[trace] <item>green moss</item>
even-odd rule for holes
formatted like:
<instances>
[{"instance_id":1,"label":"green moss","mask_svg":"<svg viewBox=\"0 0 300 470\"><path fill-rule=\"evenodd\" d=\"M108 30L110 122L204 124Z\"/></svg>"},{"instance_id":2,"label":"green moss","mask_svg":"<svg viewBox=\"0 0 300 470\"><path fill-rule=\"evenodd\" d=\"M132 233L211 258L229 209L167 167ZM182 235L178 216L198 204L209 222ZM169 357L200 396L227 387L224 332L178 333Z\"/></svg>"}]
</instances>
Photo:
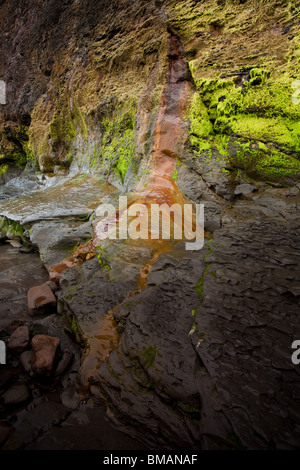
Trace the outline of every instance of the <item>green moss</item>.
<instances>
[{"instance_id":1,"label":"green moss","mask_svg":"<svg viewBox=\"0 0 300 470\"><path fill-rule=\"evenodd\" d=\"M134 134L136 107L135 101L128 104L124 104L120 103L115 106L112 112L108 113L102 120L103 134L98 155L94 156L94 165L97 165L97 156L99 157L99 164L101 159L106 168L113 169L123 184L128 170L131 164L133 172L136 172L136 166Z\"/></svg>"},{"instance_id":2,"label":"green moss","mask_svg":"<svg viewBox=\"0 0 300 470\"><path fill-rule=\"evenodd\" d=\"M255 179L263 179L270 182L281 180L279 179L294 177L298 175L300 171L300 161L295 158L280 151L274 148L269 148L263 144L264 145L258 145L249 141L245 143L238 141L236 143L236 154L228 158L228 161L232 170L239 168L243 170L251 177Z\"/></svg>"},{"instance_id":3,"label":"green moss","mask_svg":"<svg viewBox=\"0 0 300 470\"><path fill-rule=\"evenodd\" d=\"M9 219L4 216L3 215L0 219L0 231L5 234L10 233L10 234L20 236L21 238L23 237L24 229L19 223L11 219Z\"/></svg>"},{"instance_id":4,"label":"green moss","mask_svg":"<svg viewBox=\"0 0 300 470\"><path fill-rule=\"evenodd\" d=\"M225 159L226 169L222 170L226 174L228 167L234 170L244 170L249 177L273 182L299 176L300 128L300 106L295 106L292 101L292 79L285 74L276 81L272 81L274 77L267 69L259 68L253 68L250 72L250 82L244 87L236 87L231 80L220 79L198 80L197 85L198 91L194 95L190 109L190 140L193 147L195 157L201 156L210 159L214 156L218 161L218 154ZM251 86L251 81L258 77L262 78L258 85Z\"/></svg>"},{"instance_id":5,"label":"green moss","mask_svg":"<svg viewBox=\"0 0 300 470\"><path fill-rule=\"evenodd\" d=\"M12 166L16 166L22 168L25 166L28 161L34 161L34 154L29 142L29 136L28 125L20 124L19 126L13 127L5 130L4 132L0 133L0 166L2 169L0 174L6 172L8 167Z\"/></svg>"},{"instance_id":6,"label":"green moss","mask_svg":"<svg viewBox=\"0 0 300 470\"><path fill-rule=\"evenodd\" d=\"M0 176L5 174L7 171L9 167L9 165L7 164L1 164L0 162ZM1 158L0 161L1 163Z\"/></svg>"},{"instance_id":7,"label":"green moss","mask_svg":"<svg viewBox=\"0 0 300 470\"><path fill-rule=\"evenodd\" d=\"M157 355L161 356L159 354L156 346L150 346L148 347L144 347L141 353L141 354L143 361L145 367L148 368L152 367L155 361Z\"/></svg>"},{"instance_id":8,"label":"green moss","mask_svg":"<svg viewBox=\"0 0 300 470\"><path fill-rule=\"evenodd\" d=\"M228 135L220 133L227 129L231 114L231 106L225 100L227 93L227 89L232 87L234 83L225 81L213 80L198 80L198 85L199 93L195 93L192 100L189 117L190 121L190 138L191 144L195 149L195 156L203 154L208 158L212 157L213 148L216 148L220 155L226 155L226 151L229 139Z\"/></svg>"},{"instance_id":9,"label":"green moss","mask_svg":"<svg viewBox=\"0 0 300 470\"><path fill-rule=\"evenodd\" d=\"M263 151L267 151L268 148L267 147L263 142L258 142L259 149Z\"/></svg>"},{"instance_id":10,"label":"green moss","mask_svg":"<svg viewBox=\"0 0 300 470\"><path fill-rule=\"evenodd\" d=\"M174 181L177 181L178 176L178 172L177 169L175 169L172 174L171 177Z\"/></svg>"},{"instance_id":11,"label":"green moss","mask_svg":"<svg viewBox=\"0 0 300 470\"><path fill-rule=\"evenodd\" d=\"M208 271L206 266L206 269L200 279L198 283L197 284L196 289L197 293L199 296L201 301L203 301L203 286L204 280L204 276Z\"/></svg>"},{"instance_id":12,"label":"green moss","mask_svg":"<svg viewBox=\"0 0 300 470\"><path fill-rule=\"evenodd\" d=\"M267 77L271 74L269 72L263 69L257 68L255 68L250 71L250 79L249 84L250 86L254 86L257 84L262 84L266 81Z\"/></svg>"},{"instance_id":13,"label":"green moss","mask_svg":"<svg viewBox=\"0 0 300 470\"><path fill-rule=\"evenodd\" d=\"M79 331L77 322L75 316L72 316L71 325L71 330L75 335L78 334Z\"/></svg>"},{"instance_id":14,"label":"green moss","mask_svg":"<svg viewBox=\"0 0 300 470\"><path fill-rule=\"evenodd\" d=\"M281 144L288 150L300 151L300 140L296 137L300 131L299 123L293 122L289 120L281 118L269 118L254 116L256 115L238 114L235 120L232 124L231 128L233 132L247 138L261 140L264 142L273 142Z\"/></svg>"},{"instance_id":15,"label":"green moss","mask_svg":"<svg viewBox=\"0 0 300 470\"><path fill-rule=\"evenodd\" d=\"M190 142L194 158L198 158L210 168L223 168L222 172L231 178L243 171L243 176L260 180L290 184L290 179L299 178L300 140L300 106L298 100L292 99L300 72L300 53L299 26L295 22L295 14L299 14L297 9L291 7L291 2L283 2L256 0L252 2L242 2L228 0L221 2L199 2L179 0L171 5L170 24L188 46L189 68L197 90L192 99L189 112L190 130ZM255 51L251 40L246 40L243 55L236 52L240 49L241 37L248 38L258 31L265 31L266 18L271 18L279 23L283 22L291 26L289 39L283 38L282 45L269 53L264 44L265 39L255 42ZM201 36L201 51L194 45ZM229 45L224 50L224 41Z\"/></svg>"},{"instance_id":16,"label":"green moss","mask_svg":"<svg viewBox=\"0 0 300 470\"><path fill-rule=\"evenodd\" d=\"M100 157L101 153L100 146L99 144L95 144L92 156L90 162L92 168L96 168L100 163Z\"/></svg>"},{"instance_id":17,"label":"green moss","mask_svg":"<svg viewBox=\"0 0 300 470\"><path fill-rule=\"evenodd\" d=\"M192 102L190 110L190 131L191 141L192 145L199 147L200 143L202 139L207 137L213 133L213 126L209 118L208 112L201 99L199 93L195 93L193 96Z\"/></svg>"},{"instance_id":18,"label":"green moss","mask_svg":"<svg viewBox=\"0 0 300 470\"><path fill-rule=\"evenodd\" d=\"M216 134L213 141L220 155L225 156L227 155L228 151L228 145L230 141L230 140L229 136L220 134Z\"/></svg>"},{"instance_id":19,"label":"green moss","mask_svg":"<svg viewBox=\"0 0 300 470\"><path fill-rule=\"evenodd\" d=\"M106 249L103 247L99 246L97 247L98 255L98 259L100 266L104 269L109 270L107 271L111 270L111 266L109 264Z\"/></svg>"},{"instance_id":20,"label":"green moss","mask_svg":"<svg viewBox=\"0 0 300 470\"><path fill-rule=\"evenodd\" d=\"M80 108L76 102L73 102L73 106L71 110L69 104L65 98L61 98L61 101L57 104L52 121L49 126L49 135L51 138L51 149L60 156L60 162L69 165L72 159L73 154L72 149L72 144L79 133L86 140L88 136L88 131L84 116ZM48 136L47 135L40 145L39 152L41 155L45 155L49 154Z\"/></svg>"},{"instance_id":21,"label":"green moss","mask_svg":"<svg viewBox=\"0 0 300 470\"><path fill-rule=\"evenodd\" d=\"M61 144L69 146L76 137L76 131L75 126L70 116L65 114L62 112L58 112L54 117L53 121L50 125L49 134L53 141L53 145L54 149Z\"/></svg>"},{"instance_id":22,"label":"green moss","mask_svg":"<svg viewBox=\"0 0 300 470\"><path fill-rule=\"evenodd\" d=\"M298 107L293 104L292 99L293 89L292 87L293 79L283 73L277 81L272 81L273 76L271 75L269 80L262 85L254 87L247 87L246 91L241 96L241 100L238 104L238 108L241 112L242 110L268 118L278 116L294 120L298 120L300 116L300 111Z\"/></svg>"},{"instance_id":23,"label":"green moss","mask_svg":"<svg viewBox=\"0 0 300 470\"><path fill-rule=\"evenodd\" d=\"M118 156L118 160L115 169L116 174L118 175L122 183L124 183L125 177L127 173L129 167L132 162L134 155L134 149L135 151L133 136L133 131L127 130L119 140L117 150Z\"/></svg>"}]
</instances>

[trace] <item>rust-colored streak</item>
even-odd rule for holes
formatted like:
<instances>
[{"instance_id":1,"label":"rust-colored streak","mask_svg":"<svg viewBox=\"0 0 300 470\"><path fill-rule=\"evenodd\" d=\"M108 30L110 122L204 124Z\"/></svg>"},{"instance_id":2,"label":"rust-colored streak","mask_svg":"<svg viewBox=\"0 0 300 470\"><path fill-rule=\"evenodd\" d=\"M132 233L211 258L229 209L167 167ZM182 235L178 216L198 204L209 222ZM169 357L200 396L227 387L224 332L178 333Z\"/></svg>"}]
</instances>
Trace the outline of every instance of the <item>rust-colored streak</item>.
<instances>
[{"instance_id":1,"label":"rust-colored streak","mask_svg":"<svg viewBox=\"0 0 300 470\"><path fill-rule=\"evenodd\" d=\"M155 124L154 141L153 149L154 153L154 184L163 184L163 181L156 177L167 175L171 176L176 166L176 159L178 155L178 147L185 131L182 115L186 105L187 97L187 89L189 85L187 80L188 74L187 66L183 60L178 40L173 35L169 40L169 70L167 82L163 93L161 97L160 107Z\"/></svg>"},{"instance_id":2,"label":"rust-colored streak","mask_svg":"<svg viewBox=\"0 0 300 470\"><path fill-rule=\"evenodd\" d=\"M147 278L151 271L151 267L155 262L158 258L161 253L161 251L156 251L153 256L150 262L148 263L141 269L138 284L138 292L145 289L147 285Z\"/></svg>"},{"instance_id":3,"label":"rust-colored streak","mask_svg":"<svg viewBox=\"0 0 300 470\"><path fill-rule=\"evenodd\" d=\"M80 380L82 388L82 391L88 390L89 386L93 381L93 379L102 363L106 360L111 352L115 348L119 341L120 335L117 331L117 324L113 317L113 313L114 309L111 309L98 323L94 328L88 338L88 346L83 357L80 373Z\"/></svg>"},{"instance_id":4,"label":"rust-colored streak","mask_svg":"<svg viewBox=\"0 0 300 470\"><path fill-rule=\"evenodd\" d=\"M180 191L171 176L176 167L177 157L186 138L186 130L183 115L187 99L187 91L189 86L187 65L184 61L179 41L175 36L170 36L169 41L169 69L165 87L161 97L160 106L156 119L153 140L153 148L152 152L153 170L148 180L146 189L140 191L135 194L135 200L130 203L137 202L149 205L153 203L160 204L166 203L170 206L175 203L183 205L185 201ZM95 250L101 241L107 237L107 231L114 226L127 208L123 207L120 213L103 219L95 226L93 239L89 243L79 246L74 253L73 258L68 259L49 268L49 273L52 280L58 283L60 274L65 270L77 264L83 260L92 258L95 254Z\"/></svg>"},{"instance_id":5,"label":"rust-colored streak","mask_svg":"<svg viewBox=\"0 0 300 470\"><path fill-rule=\"evenodd\" d=\"M61 273L65 270L72 267L76 264L81 264L79 263L81 262L73 257L68 259L67 259L48 268L49 278L54 282L58 284Z\"/></svg>"},{"instance_id":6,"label":"rust-colored streak","mask_svg":"<svg viewBox=\"0 0 300 470\"><path fill-rule=\"evenodd\" d=\"M99 222L95 227L93 239L85 245L80 245L71 258L50 268L49 272L52 279L58 282L59 276L63 270L89 259L95 255L96 246L107 236L107 231L118 222L131 204L136 203L146 204L149 217L149 209L153 203L160 205L166 203L169 207L176 203L182 207L187 202L171 176L176 168L177 159L183 149L188 137L186 125L183 115L187 102L188 92L191 84L188 80L188 70L183 58L179 41L176 37L172 35L169 39L169 67L164 90L162 94L154 128L152 152L150 162L152 169L151 173L146 182L142 181L139 190L131 196L127 207L121 208L117 215L109 216ZM81 382L87 386L98 369L118 343L119 339L112 308L87 337L87 349L81 369ZM181 241L179 240L166 240L162 239L152 240L150 235L149 240L142 240L152 248L153 255L151 260L141 269L137 287L128 297L135 295L147 287L147 278L153 265L161 253L169 250ZM128 243L139 243L128 239ZM194 220L192 226L196 227Z\"/></svg>"}]
</instances>

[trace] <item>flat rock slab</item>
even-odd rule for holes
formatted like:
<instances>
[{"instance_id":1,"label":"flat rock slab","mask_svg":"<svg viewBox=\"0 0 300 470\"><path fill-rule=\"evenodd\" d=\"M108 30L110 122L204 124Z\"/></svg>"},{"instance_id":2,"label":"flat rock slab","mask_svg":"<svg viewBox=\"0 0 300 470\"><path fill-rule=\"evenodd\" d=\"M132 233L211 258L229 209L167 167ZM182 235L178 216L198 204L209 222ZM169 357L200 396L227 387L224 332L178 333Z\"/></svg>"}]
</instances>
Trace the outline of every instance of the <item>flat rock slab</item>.
<instances>
[{"instance_id":1,"label":"flat rock slab","mask_svg":"<svg viewBox=\"0 0 300 470\"><path fill-rule=\"evenodd\" d=\"M44 335L37 335L33 337L31 345L32 345L32 370L38 374L45 375L50 375L55 366L59 350L60 342L60 338Z\"/></svg>"},{"instance_id":2,"label":"flat rock slab","mask_svg":"<svg viewBox=\"0 0 300 470\"><path fill-rule=\"evenodd\" d=\"M115 189L107 183L101 183L97 177L91 177L87 175L84 179L75 177L71 179L64 177L54 177L51 187L41 187L41 190L24 196L7 199L0 202L0 213L18 222L22 225L27 223L60 217L66 217L71 216L76 217L87 214L91 214L93 210L98 206L101 199L101 194L111 194L115 192ZM16 195L16 189L15 187L12 194ZM22 180L26 182L26 177Z\"/></svg>"},{"instance_id":3,"label":"flat rock slab","mask_svg":"<svg viewBox=\"0 0 300 470\"><path fill-rule=\"evenodd\" d=\"M9 339L9 341L8 346L11 351L15 353L21 353L26 350L29 344L30 339L29 338L29 328L26 326L20 326L13 332Z\"/></svg>"},{"instance_id":4,"label":"flat rock slab","mask_svg":"<svg viewBox=\"0 0 300 470\"><path fill-rule=\"evenodd\" d=\"M28 311L31 316L42 314L49 313L56 307L56 298L49 286L46 284L41 284L43 285L32 287L28 292Z\"/></svg>"}]
</instances>

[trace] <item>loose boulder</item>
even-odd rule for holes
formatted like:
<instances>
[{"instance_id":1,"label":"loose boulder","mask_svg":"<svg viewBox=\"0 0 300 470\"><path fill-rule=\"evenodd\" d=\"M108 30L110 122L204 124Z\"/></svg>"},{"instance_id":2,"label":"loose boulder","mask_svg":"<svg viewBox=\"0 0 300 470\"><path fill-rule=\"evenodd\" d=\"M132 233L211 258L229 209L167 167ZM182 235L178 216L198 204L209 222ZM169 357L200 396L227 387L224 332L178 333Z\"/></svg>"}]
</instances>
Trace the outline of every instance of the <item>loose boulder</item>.
<instances>
[{"instance_id":1,"label":"loose boulder","mask_svg":"<svg viewBox=\"0 0 300 470\"><path fill-rule=\"evenodd\" d=\"M22 365L26 372L31 372L31 355L32 355L31 351L27 350L29 351L24 351L20 356L20 360Z\"/></svg>"},{"instance_id":2,"label":"loose boulder","mask_svg":"<svg viewBox=\"0 0 300 470\"><path fill-rule=\"evenodd\" d=\"M32 353L31 360L32 370L37 374L49 376L54 368L55 367L59 351L60 343L60 338L44 335L37 335L33 337L31 344L32 346Z\"/></svg>"},{"instance_id":3,"label":"loose boulder","mask_svg":"<svg viewBox=\"0 0 300 470\"><path fill-rule=\"evenodd\" d=\"M26 326L20 326L13 332L9 339L8 348L14 353L21 353L26 350L29 344L30 339L29 338L29 328Z\"/></svg>"},{"instance_id":4,"label":"loose boulder","mask_svg":"<svg viewBox=\"0 0 300 470\"><path fill-rule=\"evenodd\" d=\"M32 287L28 292L28 311L31 316L39 315L40 314L51 313L56 306L56 298L50 287L46 284L41 284L43 285Z\"/></svg>"}]
</instances>

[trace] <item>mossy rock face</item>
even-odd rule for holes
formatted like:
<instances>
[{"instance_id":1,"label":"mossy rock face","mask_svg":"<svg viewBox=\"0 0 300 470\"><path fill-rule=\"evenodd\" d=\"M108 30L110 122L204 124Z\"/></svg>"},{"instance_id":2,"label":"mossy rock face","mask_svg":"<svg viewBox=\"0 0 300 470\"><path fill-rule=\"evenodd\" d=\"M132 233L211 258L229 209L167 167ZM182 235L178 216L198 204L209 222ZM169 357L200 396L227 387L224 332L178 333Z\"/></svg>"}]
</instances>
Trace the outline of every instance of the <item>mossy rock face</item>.
<instances>
[{"instance_id":1,"label":"mossy rock face","mask_svg":"<svg viewBox=\"0 0 300 470\"><path fill-rule=\"evenodd\" d=\"M190 112L191 130L191 144L197 152L220 155L225 158L234 151L227 147L232 138L236 144L263 143L267 149L254 156L246 148L242 164L241 149L237 161L228 158L228 168L240 169L260 179L281 181L298 175L299 131L299 105L297 99L290 100L296 91L292 86L300 77L300 43L299 6L293 2L279 2L275 0L215 1L176 0L157 2L146 2L139 11L131 2L123 2L121 8L113 3L114 15L110 16L104 3L90 4L81 12L83 24L88 25L88 33L82 28L74 35L72 13L58 4L52 5L50 16L46 5L32 5L35 16L47 19L48 36L43 38L44 29L28 22L20 38L20 54L15 54L8 46L6 54L11 58L15 70L24 71L24 53L33 67L24 74L30 86L22 81L16 83L16 95L14 100L8 100L5 119L0 120L0 172L5 172L8 165L23 166L28 160L35 159L43 171L50 172L56 167L68 168L74 158L80 159L83 153L93 170L99 167L104 177L124 186L126 179L132 178L139 163L136 153L147 158L151 150L154 118L166 80L168 65L168 37L174 33L183 45L197 92L192 100ZM249 160L253 164L257 161L255 169L248 169ZM57 16L65 28L57 28ZM14 123L9 131L7 122Z\"/></svg>"},{"instance_id":2,"label":"mossy rock face","mask_svg":"<svg viewBox=\"0 0 300 470\"><path fill-rule=\"evenodd\" d=\"M74 124L71 119L67 116L62 116L56 115L53 120L50 126L50 130L49 135L52 139L52 148L54 151L58 151L61 144L63 144L67 149L76 136L76 132Z\"/></svg>"},{"instance_id":3,"label":"mossy rock face","mask_svg":"<svg viewBox=\"0 0 300 470\"><path fill-rule=\"evenodd\" d=\"M154 345L155 346L144 347L141 353L141 355L143 362L144 366L148 369L154 366L155 361L157 356L160 357L161 357L160 353L158 351L156 346Z\"/></svg>"},{"instance_id":4,"label":"mossy rock face","mask_svg":"<svg viewBox=\"0 0 300 470\"><path fill-rule=\"evenodd\" d=\"M251 69L249 76L249 81L245 81L242 86L238 86L231 80L225 79L197 80L197 91L194 95L190 110L190 128L191 144L195 149L195 153L204 152L210 154L216 150L224 157L227 162L228 169L234 170L241 169L251 178L273 182L286 182L300 178L300 106L293 104L293 79L285 76L278 79L266 69ZM261 82L252 82L259 76Z\"/></svg>"},{"instance_id":5,"label":"mossy rock face","mask_svg":"<svg viewBox=\"0 0 300 470\"><path fill-rule=\"evenodd\" d=\"M138 162L135 156L135 141L134 137L135 127L136 105L135 100L127 103L118 102L101 118L101 124L102 134L100 144L100 155L95 157L92 162L93 166L101 165L105 167L108 175L113 172L118 179L123 183L129 167L132 166L134 171Z\"/></svg>"},{"instance_id":6,"label":"mossy rock face","mask_svg":"<svg viewBox=\"0 0 300 470\"><path fill-rule=\"evenodd\" d=\"M92 169L103 173L105 180L113 173L123 184L128 168L133 162L135 154L135 143L134 136L135 126L136 104L134 100L122 102L112 98L105 106L101 105L88 116L83 113L77 104L73 102L72 109L67 103L57 105L51 123L47 125L41 142L36 141L43 171L51 171L53 165L57 164L63 167L69 167L75 156L78 160L78 153L90 153L85 157L85 161ZM81 146L79 149L79 141Z\"/></svg>"},{"instance_id":7,"label":"mossy rock face","mask_svg":"<svg viewBox=\"0 0 300 470\"><path fill-rule=\"evenodd\" d=\"M190 127L191 143L198 152L217 150L226 159L228 168L233 170L240 169L245 171L247 175L255 179L271 181L285 180L299 178L300 174L300 107L295 106L292 101L292 79L287 83L273 82L266 77L270 74L262 70L260 75L252 74L253 77L264 77L262 83L251 87L251 79L244 87L236 87L232 81L219 79L198 81L198 90L195 94L191 105L190 116L191 125Z\"/></svg>"},{"instance_id":8,"label":"mossy rock face","mask_svg":"<svg viewBox=\"0 0 300 470\"><path fill-rule=\"evenodd\" d=\"M225 170L230 178L234 173L242 171L245 177L285 185L299 180L300 136L300 110L297 87L300 70L299 40L300 24L294 20L300 18L300 10L298 6L283 2L257 0L253 1L195 2L191 0L174 2L170 15L170 28L179 35L184 45L196 91L191 102L189 115L190 125L190 142L196 158L200 157L209 160L211 165L221 159L225 160Z\"/></svg>"},{"instance_id":9,"label":"mossy rock face","mask_svg":"<svg viewBox=\"0 0 300 470\"><path fill-rule=\"evenodd\" d=\"M58 1L50 5L35 3L31 5L32 17L27 21L27 8L23 5L19 11L19 48L17 52L12 45L16 34L12 12L16 10L18 1L14 0L8 9L8 2L3 9L2 27L0 36L7 45L2 62L2 78L7 81L8 88L7 102L4 109L5 115L0 117L0 131L3 135L3 147L0 141L0 155L20 161L21 157L27 158L27 154L21 148L21 154L17 155L21 147L12 146L4 131L8 122L21 124L21 116L26 112L31 116L31 122L26 122L31 152L43 172L51 172L60 168L68 168L74 159L86 157L83 166L88 167L90 158L91 165L101 158L102 122L103 117L109 118L108 101L122 103L125 107L134 100L138 105L142 101L150 116L154 108L151 100L156 96L158 101L165 82L168 44L168 33L164 21L165 13L160 13L155 2L142 2L141 6L128 2L85 2L83 8L74 5L66 10ZM132 153L132 129L126 125L126 135L120 145L120 155L115 165L109 166L108 173L112 170L121 185L128 172L128 155ZM117 147L117 137L112 144L113 150L106 152L110 157ZM77 7L81 10L78 24ZM14 76L14 80L9 83L9 75ZM10 74L5 70L10 63ZM101 118L98 112L101 108ZM45 24L47 31L45 38ZM103 145L109 147L108 142Z\"/></svg>"},{"instance_id":10,"label":"mossy rock face","mask_svg":"<svg viewBox=\"0 0 300 470\"><path fill-rule=\"evenodd\" d=\"M1 234L11 240L17 240L26 246L27 244L28 246L28 240L25 236L25 231L22 225L21 225L17 222L4 216L0 217L0 234Z\"/></svg>"},{"instance_id":11,"label":"mossy rock face","mask_svg":"<svg viewBox=\"0 0 300 470\"><path fill-rule=\"evenodd\" d=\"M6 127L4 131L0 135L0 175L4 175L7 171L9 167L16 167L23 168L30 161L34 160L33 152L29 142L28 125L24 124L14 124Z\"/></svg>"}]
</instances>

